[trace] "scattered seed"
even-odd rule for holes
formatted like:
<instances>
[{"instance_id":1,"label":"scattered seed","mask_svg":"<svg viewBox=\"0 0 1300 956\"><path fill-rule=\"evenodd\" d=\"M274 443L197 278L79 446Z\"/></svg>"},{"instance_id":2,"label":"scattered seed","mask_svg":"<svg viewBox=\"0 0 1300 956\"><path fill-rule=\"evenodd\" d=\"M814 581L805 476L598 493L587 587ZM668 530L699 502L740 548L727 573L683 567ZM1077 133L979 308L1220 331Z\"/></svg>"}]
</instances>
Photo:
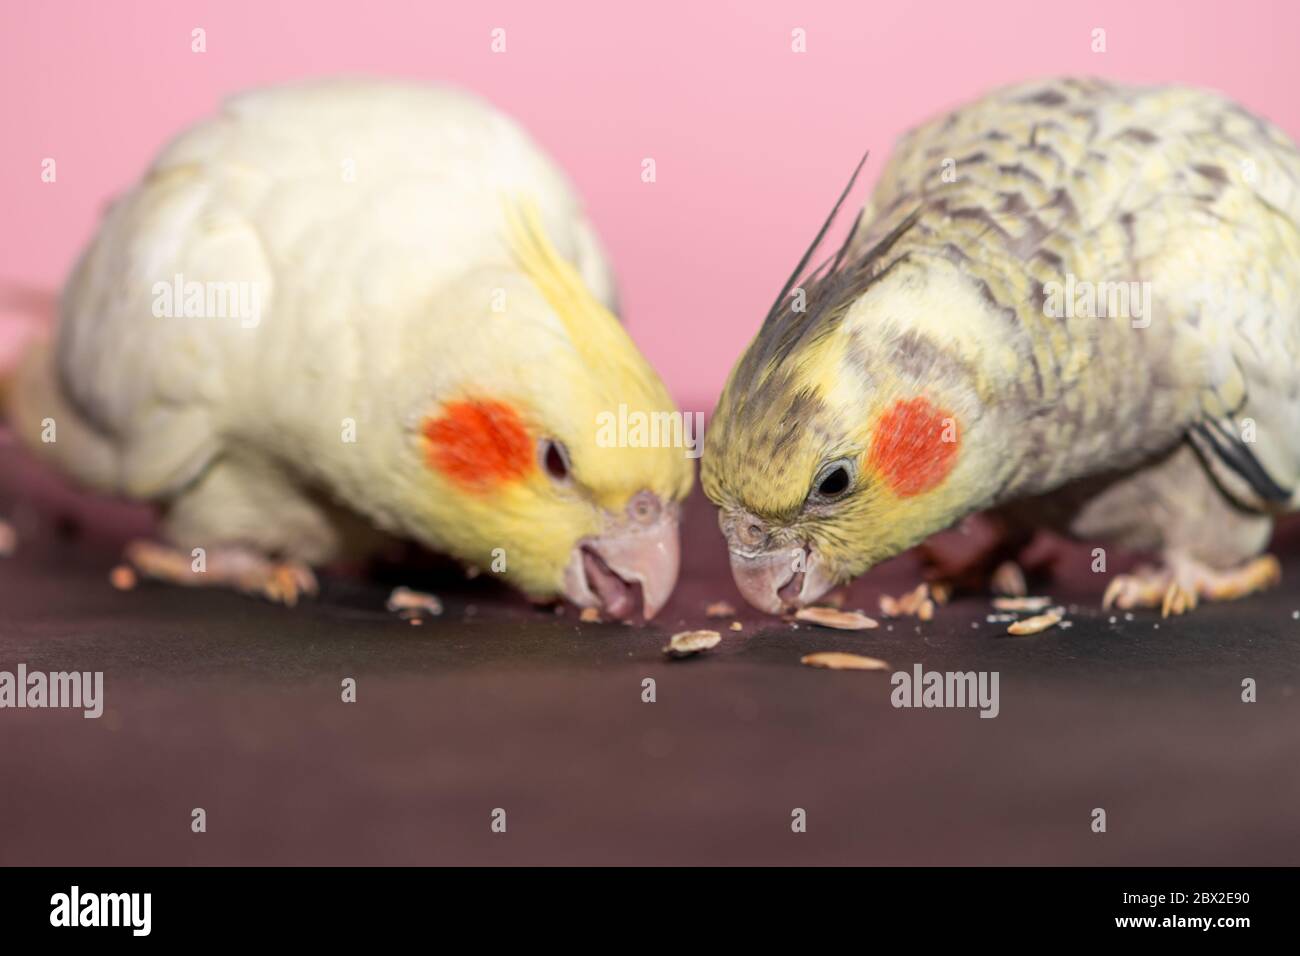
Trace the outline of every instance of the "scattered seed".
<instances>
[{"instance_id":1,"label":"scattered seed","mask_svg":"<svg viewBox=\"0 0 1300 956\"><path fill-rule=\"evenodd\" d=\"M994 571L990 581L991 586L995 593L1011 597L1019 597L1027 594L1027 586L1023 571L1015 561L1007 561L998 566Z\"/></svg>"},{"instance_id":2,"label":"scattered seed","mask_svg":"<svg viewBox=\"0 0 1300 956\"><path fill-rule=\"evenodd\" d=\"M742 623L738 621L733 621L730 625L730 630L735 631L741 631L743 627Z\"/></svg>"},{"instance_id":3,"label":"scattered seed","mask_svg":"<svg viewBox=\"0 0 1300 956\"><path fill-rule=\"evenodd\" d=\"M721 636L717 631L707 630L697 630L677 633L671 636L669 644L663 648L664 653L672 657L684 657L699 653L717 646L721 640Z\"/></svg>"},{"instance_id":4,"label":"scattered seed","mask_svg":"<svg viewBox=\"0 0 1300 956\"><path fill-rule=\"evenodd\" d=\"M601 621L601 616L598 608L586 607L580 611L580 621L587 623L596 623Z\"/></svg>"},{"instance_id":5,"label":"scattered seed","mask_svg":"<svg viewBox=\"0 0 1300 956\"><path fill-rule=\"evenodd\" d=\"M1061 622L1061 615L1054 613L1046 613L1010 624L1007 629L1007 634L1019 636L1036 634L1046 630Z\"/></svg>"},{"instance_id":6,"label":"scattered seed","mask_svg":"<svg viewBox=\"0 0 1300 956\"><path fill-rule=\"evenodd\" d=\"M899 598L899 610L905 614L915 614L924 602L929 600L929 589L927 584L923 583Z\"/></svg>"},{"instance_id":7,"label":"scattered seed","mask_svg":"<svg viewBox=\"0 0 1300 956\"><path fill-rule=\"evenodd\" d=\"M825 627L849 630L872 629L878 627L878 622L858 611L846 612L823 607L808 607L799 609L795 615L796 619Z\"/></svg>"},{"instance_id":8,"label":"scattered seed","mask_svg":"<svg viewBox=\"0 0 1300 956\"><path fill-rule=\"evenodd\" d=\"M734 606L728 602L724 601L718 601L708 605L705 612L707 618L723 618L734 617L736 610Z\"/></svg>"},{"instance_id":9,"label":"scattered seed","mask_svg":"<svg viewBox=\"0 0 1300 956\"><path fill-rule=\"evenodd\" d=\"M119 591L129 591L135 588L137 584L137 576L133 568L127 565L117 565L110 571L109 578L111 585Z\"/></svg>"},{"instance_id":10,"label":"scattered seed","mask_svg":"<svg viewBox=\"0 0 1300 956\"><path fill-rule=\"evenodd\" d=\"M1051 605L1051 596L1035 596L1033 597L998 597L993 599L992 604L995 609L1000 611L1025 612L1032 612L1043 611Z\"/></svg>"},{"instance_id":11,"label":"scattered seed","mask_svg":"<svg viewBox=\"0 0 1300 956\"><path fill-rule=\"evenodd\" d=\"M930 584L929 588L931 597L936 605L943 606L947 604L952 594L952 589L950 585L945 582L935 582Z\"/></svg>"},{"instance_id":12,"label":"scattered seed","mask_svg":"<svg viewBox=\"0 0 1300 956\"><path fill-rule=\"evenodd\" d=\"M871 671L888 670L890 665L886 662L876 658L844 652L818 652L801 657L801 663L808 666L828 669L843 670L866 670Z\"/></svg>"},{"instance_id":13,"label":"scattered seed","mask_svg":"<svg viewBox=\"0 0 1300 956\"><path fill-rule=\"evenodd\" d=\"M439 616L443 611L443 606L441 602L436 596L404 587L397 587L391 593L387 602L387 609L392 612L396 612L405 616L411 616L423 612L433 616Z\"/></svg>"},{"instance_id":14,"label":"scattered seed","mask_svg":"<svg viewBox=\"0 0 1300 956\"><path fill-rule=\"evenodd\" d=\"M410 625L415 626L420 626L424 623L424 619L420 617L411 617L407 619Z\"/></svg>"},{"instance_id":15,"label":"scattered seed","mask_svg":"<svg viewBox=\"0 0 1300 956\"><path fill-rule=\"evenodd\" d=\"M936 606L946 603L950 592L947 586L941 584L933 586L923 582L911 591L898 597L887 595L881 595L878 602L883 616L895 618L914 614L922 621L932 620Z\"/></svg>"}]
</instances>

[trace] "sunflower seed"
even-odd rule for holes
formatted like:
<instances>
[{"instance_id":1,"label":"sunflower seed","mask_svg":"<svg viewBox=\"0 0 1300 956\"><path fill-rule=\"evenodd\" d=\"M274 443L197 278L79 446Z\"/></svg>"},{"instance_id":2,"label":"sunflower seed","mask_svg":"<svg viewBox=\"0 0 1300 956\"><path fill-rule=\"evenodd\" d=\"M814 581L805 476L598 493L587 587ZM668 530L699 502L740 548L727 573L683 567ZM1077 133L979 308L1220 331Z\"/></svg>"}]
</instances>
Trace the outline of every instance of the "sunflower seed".
<instances>
[{"instance_id":1,"label":"sunflower seed","mask_svg":"<svg viewBox=\"0 0 1300 956\"><path fill-rule=\"evenodd\" d=\"M1041 611L1049 607L1051 603L1051 596L1034 596L1032 597L999 597L993 599L992 604L995 610L1017 612L1034 612Z\"/></svg>"},{"instance_id":2,"label":"sunflower seed","mask_svg":"<svg viewBox=\"0 0 1300 956\"><path fill-rule=\"evenodd\" d=\"M397 612L405 616L426 612L433 617L439 615L444 611L441 601L434 595L404 587L397 587L391 593L386 604L388 611Z\"/></svg>"},{"instance_id":3,"label":"sunflower seed","mask_svg":"<svg viewBox=\"0 0 1300 956\"><path fill-rule=\"evenodd\" d=\"M889 666L887 662L876 658L844 652L818 652L801 657L801 663L808 666L828 669L845 670L888 670Z\"/></svg>"},{"instance_id":4,"label":"sunflower seed","mask_svg":"<svg viewBox=\"0 0 1300 956\"><path fill-rule=\"evenodd\" d=\"M808 607L797 610L795 619L831 628L850 630L876 629L879 625L875 620L859 612L854 611L848 612L821 607Z\"/></svg>"},{"instance_id":5,"label":"sunflower seed","mask_svg":"<svg viewBox=\"0 0 1300 956\"><path fill-rule=\"evenodd\" d=\"M1062 619L1061 614L1051 612L1015 622L1009 625L1007 629L1007 634L1019 636L1036 634L1046 630L1060 623Z\"/></svg>"},{"instance_id":6,"label":"sunflower seed","mask_svg":"<svg viewBox=\"0 0 1300 956\"><path fill-rule=\"evenodd\" d=\"M669 644L663 648L664 653L674 657L686 657L710 649L718 645L721 640L720 632L709 630L699 630L682 632L672 635Z\"/></svg>"}]
</instances>

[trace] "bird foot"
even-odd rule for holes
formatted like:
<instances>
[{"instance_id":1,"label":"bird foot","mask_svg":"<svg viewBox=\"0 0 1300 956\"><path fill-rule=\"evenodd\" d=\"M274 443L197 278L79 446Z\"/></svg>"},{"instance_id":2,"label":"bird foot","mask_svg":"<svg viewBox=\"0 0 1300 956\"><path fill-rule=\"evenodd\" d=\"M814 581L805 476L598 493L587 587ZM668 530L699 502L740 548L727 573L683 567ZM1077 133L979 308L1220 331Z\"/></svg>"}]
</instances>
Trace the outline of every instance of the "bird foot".
<instances>
[{"instance_id":1,"label":"bird foot","mask_svg":"<svg viewBox=\"0 0 1300 956\"><path fill-rule=\"evenodd\" d=\"M251 549L225 546L203 555L201 559L193 553L145 540L136 540L127 545L125 559L143 576L185 586L226 587L291 607L303 596L315 596L319 589L316 577L308 565L295 561L275 561Z\"/></svg>"},{"instance_id":2,"label":"bird foot","mask_svg":"<svg viewBox=\"0 0 1300 956\"><path fill-rule=\"evenodd\" d=\"M1103 608L1115 607L1124 610L1140 607L1160 607L1162 617L1182 614L1196 608L1201 598L1212 601L1234 600L1277 584L1281 577L1280 563L1271 555L1263 555L1231 570L1219 571L1193 561L1179 561L1176 569L1144 567L1137 569L1133 574L1117 576L1107 588L1103 598Z\"/></svg>"}]
</instances>

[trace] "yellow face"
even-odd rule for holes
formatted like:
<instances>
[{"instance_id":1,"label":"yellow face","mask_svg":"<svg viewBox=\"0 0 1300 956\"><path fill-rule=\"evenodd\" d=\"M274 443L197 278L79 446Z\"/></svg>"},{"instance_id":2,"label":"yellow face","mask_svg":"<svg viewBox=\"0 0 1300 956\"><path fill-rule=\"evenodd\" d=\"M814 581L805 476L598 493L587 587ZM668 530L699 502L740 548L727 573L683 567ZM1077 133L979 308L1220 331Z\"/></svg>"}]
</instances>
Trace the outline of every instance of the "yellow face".
<instances>
[{"instance_id":1,"label":"yellow face","mask_svg":"<svg viewBox=\"0 0 1300 956\"><path fill-rule=\"evenodd\" d=\"M652 616L668 596L677 575L679 501L690 491L691 468L681 449L610 447L596 440L597 430L567 420L548 428L534 412L515 400L480 396L446 402L422 424L422 442L426 465L438 484L437 544L461 559L496 572L534 598L545 599L563 594L581 606L599 607L609 617Z\"/></svg>"},{"instance_id":2,"label":"yellow face","mask_svg":"<svg viewBox=\"0 0 1300 956\"><path fill-rule=\"evenodd\" d=\"M744 389L730 381L709 430L701 474L704 491L718 507L738 588L756 606L772 614L806 604L937 530L962 503L962 486L954 477L963 458L965 410L940 383L927 383L899 374L890 349L881 347L873 360L856 347L853 335L830 335L782 363L750 376Z\"/></svg>"}]
</instances>

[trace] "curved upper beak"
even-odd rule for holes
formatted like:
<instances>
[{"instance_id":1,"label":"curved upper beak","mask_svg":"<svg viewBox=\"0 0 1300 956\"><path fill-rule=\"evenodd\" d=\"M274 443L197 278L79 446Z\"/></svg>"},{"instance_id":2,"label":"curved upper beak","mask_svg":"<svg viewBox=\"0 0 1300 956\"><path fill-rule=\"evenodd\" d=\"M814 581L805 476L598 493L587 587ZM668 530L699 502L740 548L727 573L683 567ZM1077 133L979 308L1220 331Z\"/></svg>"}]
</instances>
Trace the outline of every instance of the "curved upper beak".
<instances>
[{"instance_id":1,"label":"curved upper beak","mask_svg":"<svg viewBox=\"0 0 1300 956\"><path fill-rule=\"evenodd\" d=\"M770 614L778 614L810 604L834 587L834 581L826 573L825 566L813 549L804 546L746 555L731 549L729 556L734 580L743 597L756 608Z\"/></svg>"},{"instance_id":2,"label":"curved upper beak","mask_svg":"<svg viewBox=\"0 0 1300 956\"><path fill-rule=\"evenodd\" d=\"M601 535L584 539L575 546L564 574L564 593L568 599L579 606L599 608L605 616L619 620L652 619L668 600L677 580L680 565L679 506L671 501L665 505L649 492L642 492L630 502L627 511Z\"/></svg>"}]
</instances>

